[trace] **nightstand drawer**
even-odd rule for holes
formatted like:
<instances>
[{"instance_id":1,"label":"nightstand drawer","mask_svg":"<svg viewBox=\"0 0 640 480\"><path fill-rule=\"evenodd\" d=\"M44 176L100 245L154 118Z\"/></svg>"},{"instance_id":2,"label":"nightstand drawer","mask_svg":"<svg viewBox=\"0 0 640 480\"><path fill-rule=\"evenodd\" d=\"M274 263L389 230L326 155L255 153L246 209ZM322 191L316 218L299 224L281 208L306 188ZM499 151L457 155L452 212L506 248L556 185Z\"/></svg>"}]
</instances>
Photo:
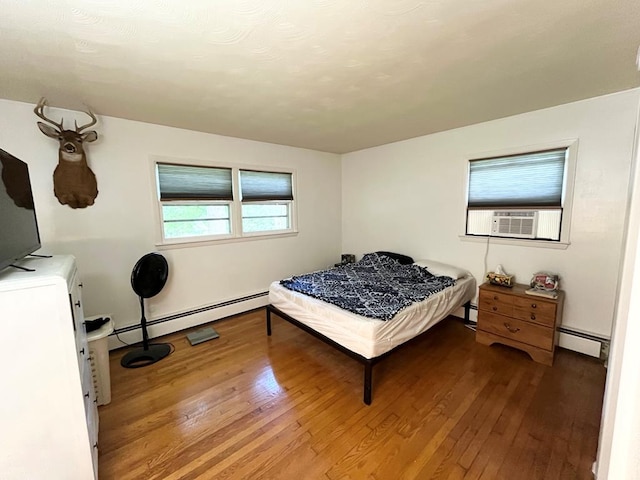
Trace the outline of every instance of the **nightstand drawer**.
<instances>
[{"instance_id":1,"label":"nightstand drawer","mask_svg":"<svg viewBox=\"0 0 640 480\"><path fill-rule=\"evenodd\" d=\"M552 327L554 325L555 321L557 306L556 302L549 302L530 296L528 297L514 297L514 315L515 317L523 320L532 321Z\"/></svg>"},{"instance_id":2,"label":"nightstand drawer","mask_svg":"<svg viewBox=\"0 0 640 480\"><path fill-rule=\"evenodd\" d=\"M553 327L555 322L555 308L550 312L546 310L540 310L524 307L515 306L513 310L513 317L524 321L537 323L549 327Z\"/></svg>"},{"instance_id":3,"label":"nightstand drawer","mask_svg":"<svg viewBox=\"0 0 640 480\"><path fill-rule=\"evenodd\" d=\"M478 329L506 338L551 351L553 348L554 337L552 329L539 325L487 312L480 312L478 319Z\"/></svg>"},{"instance_id":4,"label":"nightstand drawer","mask_svg":"<svg viewBox=\"0 0 640 480\"><path fill-rule=\"evenodd\" d=\"M513 313L513 296L501 293L480 291L478 305L478 309L490 312L511 316Z\"/></svg>"}]
</instances>

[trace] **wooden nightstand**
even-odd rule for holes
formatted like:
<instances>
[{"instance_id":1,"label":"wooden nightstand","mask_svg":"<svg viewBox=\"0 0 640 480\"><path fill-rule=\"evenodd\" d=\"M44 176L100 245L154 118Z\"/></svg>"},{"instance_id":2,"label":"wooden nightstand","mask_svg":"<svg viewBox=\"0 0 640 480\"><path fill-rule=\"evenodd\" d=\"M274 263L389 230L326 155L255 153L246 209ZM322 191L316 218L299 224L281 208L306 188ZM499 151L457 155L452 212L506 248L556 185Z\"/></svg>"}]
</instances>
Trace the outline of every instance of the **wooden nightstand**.
<instances>
[{"instance_id":1,"label":"wooden nightstand","mask_svg":"<svg viewBox=\"0 0 640 480\"><path fill-rule=\"evenodd\" d=\"M486 283L479 287L478 318L476 337L477 342L487 345L498 343L510 346L527 352L533 360L551 366L553 363L555 347L558 335L556 329L561 321L564 299L564 292L560 291L557 299L550 299L526 294L529 285L516 284L513 288L500 287Z\"/></svg>"}]
</instances>

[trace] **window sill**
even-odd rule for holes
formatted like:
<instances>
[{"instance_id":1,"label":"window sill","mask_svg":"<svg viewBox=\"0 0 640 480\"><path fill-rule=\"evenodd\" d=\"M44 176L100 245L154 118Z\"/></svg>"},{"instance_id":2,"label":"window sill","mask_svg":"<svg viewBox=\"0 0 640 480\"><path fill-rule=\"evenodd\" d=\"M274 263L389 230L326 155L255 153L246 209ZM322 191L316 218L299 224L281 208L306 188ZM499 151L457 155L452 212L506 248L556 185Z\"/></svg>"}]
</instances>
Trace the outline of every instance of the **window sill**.
<instances>
[{"instance_id":1,"label":"window sill","mask_svg":"<svg viewBox=\"0 0 640 480\"><path fill-rule=\"evenodd\" d=\"M259 240L264 240L287 237L293 237L298 235L298 231L289 231L291 232L268 234L264 235L254 234L241 237L228 237L217 239L196 240L169 242L158 242L154 245L160 250L165 250L187 248L216 245L219 244L234 243Z\"/></svg>"},{"instance_id":2,"label":"window sill","mask_svg":"<svg viewBox=\"0 0 640 480\"><path fill-rule=\"evenodd\" d=\"M495 244L541 248L557 249L566 250L570 244L570 242L556 241L534 240L488 236L470 235L459 235L460 240L468 242L482 243L485 244L489 241L491 244Z\"/></svg>"}]
</instances>

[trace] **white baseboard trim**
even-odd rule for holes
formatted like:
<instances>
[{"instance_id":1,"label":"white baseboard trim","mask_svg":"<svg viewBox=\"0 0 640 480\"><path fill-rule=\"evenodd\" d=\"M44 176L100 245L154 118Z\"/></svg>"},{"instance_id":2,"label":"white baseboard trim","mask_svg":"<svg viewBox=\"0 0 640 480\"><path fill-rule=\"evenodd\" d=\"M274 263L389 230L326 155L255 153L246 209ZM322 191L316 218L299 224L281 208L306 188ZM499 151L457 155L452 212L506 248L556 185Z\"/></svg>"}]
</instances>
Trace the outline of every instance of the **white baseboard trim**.
<instances>
[{"instance_id":1,"label":"white baseboard trim","mask_svg":"<svg viewBox=\"0 0 640 480\"><path fill-rule=\"evenodd\" d=\"M219 306L215 305L194 309L195 313L176 314L166 316L172 319L164 321L160 319L147 319L149 324L147 330L150 338L155 338L214 321L262 307L268 305L268 295L263 295L258 297L231 303L227 302L220 302L224 305ZM128 331L118 332L118 336L113 334L108 338L109 351L127 346L118 339L118 337L124 342L131 345L142 341L142 331L139 324L128 327L120 327L115 331L132 328Z\"/></svg>"}]
</instances>

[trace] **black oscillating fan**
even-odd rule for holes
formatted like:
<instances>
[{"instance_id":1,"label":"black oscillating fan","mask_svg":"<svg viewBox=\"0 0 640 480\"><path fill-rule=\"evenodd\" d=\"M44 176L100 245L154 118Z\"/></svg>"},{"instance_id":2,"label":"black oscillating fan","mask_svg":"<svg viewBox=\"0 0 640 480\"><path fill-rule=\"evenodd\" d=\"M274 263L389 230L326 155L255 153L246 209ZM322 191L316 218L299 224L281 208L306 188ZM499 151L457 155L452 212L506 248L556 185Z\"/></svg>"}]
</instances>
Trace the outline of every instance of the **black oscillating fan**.
<instances>
[{"instance_id":1,"label":"black oscillating fan","mask_svg":"<svg viewBox=\"0 0 640 480\"><path fill-rule=\"evenodd\" d=\"M131 277L132 288L139 297L141 310L141 324L143 339L143 347L131 351L122 357L121 365L126 368L136 368L146 366L154 363L169 355L172 347L168 344L149 344L145 314L144 299L153 297L163 289L168 277L168 263L162 255L155 253L150 253L143 256L134 266Z\"/></svg>"}]
</instances>

